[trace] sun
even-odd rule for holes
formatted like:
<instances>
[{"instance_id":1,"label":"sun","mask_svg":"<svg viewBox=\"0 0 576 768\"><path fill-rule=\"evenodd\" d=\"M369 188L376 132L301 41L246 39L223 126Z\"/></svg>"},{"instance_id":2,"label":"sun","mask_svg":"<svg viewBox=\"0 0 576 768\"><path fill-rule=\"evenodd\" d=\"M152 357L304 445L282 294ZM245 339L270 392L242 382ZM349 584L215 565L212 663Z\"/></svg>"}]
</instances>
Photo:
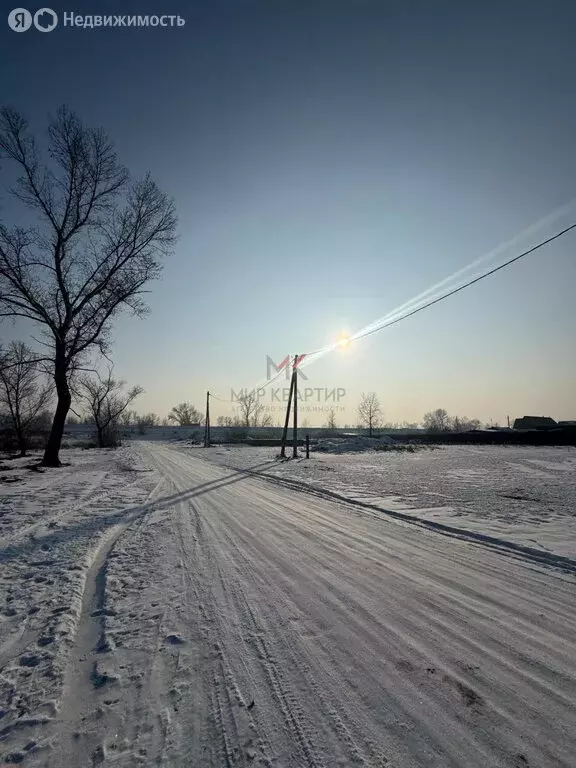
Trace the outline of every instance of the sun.
<instances>
[{"instance_id":1,"label":"sun","mask_svg":"<svg viewBox=\"0 0 576 768\"><path fill-rule=\"evenodd\" d=\"M347 332L342 332L339 336L336 341L336 346L342 349L347 347L351 341L350 337Z\"/></svg>"}]
</instances>

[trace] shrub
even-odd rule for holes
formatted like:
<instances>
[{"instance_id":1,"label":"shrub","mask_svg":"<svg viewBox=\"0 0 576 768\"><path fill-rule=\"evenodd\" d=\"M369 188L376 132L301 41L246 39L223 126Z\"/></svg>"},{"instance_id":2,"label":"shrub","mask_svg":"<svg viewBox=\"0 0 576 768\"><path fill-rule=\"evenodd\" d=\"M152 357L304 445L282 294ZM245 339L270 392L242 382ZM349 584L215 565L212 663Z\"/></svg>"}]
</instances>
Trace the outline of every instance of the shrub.
<instances>
[{"instance_id":1,"label":"shrub","mask_svg":"<svg viewBox=\"0 0 576 768\"><path fill-rule=\"evenodd\" d=\"M115 448L121 446L121 435L118 426L114 424L107 427L102 431L102 446L109 448Z\"/></svg>"}]
</instances>

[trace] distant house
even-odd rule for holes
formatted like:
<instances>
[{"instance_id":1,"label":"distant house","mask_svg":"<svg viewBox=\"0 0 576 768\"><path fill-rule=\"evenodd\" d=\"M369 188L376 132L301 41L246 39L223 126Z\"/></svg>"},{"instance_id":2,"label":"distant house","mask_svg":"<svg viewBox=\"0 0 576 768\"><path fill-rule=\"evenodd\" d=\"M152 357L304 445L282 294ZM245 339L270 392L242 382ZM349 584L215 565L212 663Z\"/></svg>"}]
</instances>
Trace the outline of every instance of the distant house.
<instances>
[{"instance_id":1,"label":"distant house","mask_svg":"<svg viewBox=\"0 0 576 768\"><path fill-rule=\"evenodd\" d=\"M556 421L550 417L536 416L523 416L523 417L515 419L513 426L514 430L540 430L553 429L559 427Z\"/></svg>"}]
</instances>

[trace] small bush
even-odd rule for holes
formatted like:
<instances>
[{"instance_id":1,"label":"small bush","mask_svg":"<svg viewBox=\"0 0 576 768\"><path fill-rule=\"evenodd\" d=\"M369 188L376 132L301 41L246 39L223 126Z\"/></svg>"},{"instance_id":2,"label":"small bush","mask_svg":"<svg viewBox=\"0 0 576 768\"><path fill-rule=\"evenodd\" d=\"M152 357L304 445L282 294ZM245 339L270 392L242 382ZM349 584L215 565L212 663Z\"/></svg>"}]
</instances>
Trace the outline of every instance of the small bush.
<instances>
[{"instance_id":1,"label":"small bush","mask_svg":"<svg viewBox=\"0 0 576 768\"><path fill-rule=\"evenodd\" d=\"M103 447L111 448L115 448L121 446L121 435L119 430L116 425L111 425L103 430L102 439Z\"/></svg>"},{"instance_id":2,"label":"small bush","mask_svg":"<svg viewBox=\"0 0 576 768\"><path fill-rule=\"evenodd\" d=\"M11 453L18 451L18 443L14 431L10 429L5 429L0 431L0 451ZM27 450L33 451L36 450L42 450L45 448L48 436L48 431L34 431L27 435L26 440Z\"/></svg>"},{"instance_id":3,"label":"small bush","mask_svg":"<svg viewBox=\"0 0 576 768\"><path fill-rule=\"evenodd\" d=\"M39 432L37 433L33 433L28 436L28 448L31 450L43 450L46 446L48 438L48 432Z\"/></svg>"}]
</instances>

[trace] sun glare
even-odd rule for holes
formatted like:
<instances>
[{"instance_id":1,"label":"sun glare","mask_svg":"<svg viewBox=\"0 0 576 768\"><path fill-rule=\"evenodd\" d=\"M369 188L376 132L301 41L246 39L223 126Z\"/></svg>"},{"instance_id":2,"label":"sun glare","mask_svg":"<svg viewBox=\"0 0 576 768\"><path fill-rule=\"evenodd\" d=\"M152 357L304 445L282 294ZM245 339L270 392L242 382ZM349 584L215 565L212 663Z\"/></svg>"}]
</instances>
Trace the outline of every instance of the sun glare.
<instances>
[{"instance_id":1,"label":"sun glare","mask_svg":"<svg viewBox=\"0 0 576 768\"><path fill-rule=\"evenodd\" d=\"M349 344L351 340L349 335L347 333L343 332L339 335L339 336L336 342L336 346L342 349L342 348L346 348Z\"/></svg>"}]
</instances>

